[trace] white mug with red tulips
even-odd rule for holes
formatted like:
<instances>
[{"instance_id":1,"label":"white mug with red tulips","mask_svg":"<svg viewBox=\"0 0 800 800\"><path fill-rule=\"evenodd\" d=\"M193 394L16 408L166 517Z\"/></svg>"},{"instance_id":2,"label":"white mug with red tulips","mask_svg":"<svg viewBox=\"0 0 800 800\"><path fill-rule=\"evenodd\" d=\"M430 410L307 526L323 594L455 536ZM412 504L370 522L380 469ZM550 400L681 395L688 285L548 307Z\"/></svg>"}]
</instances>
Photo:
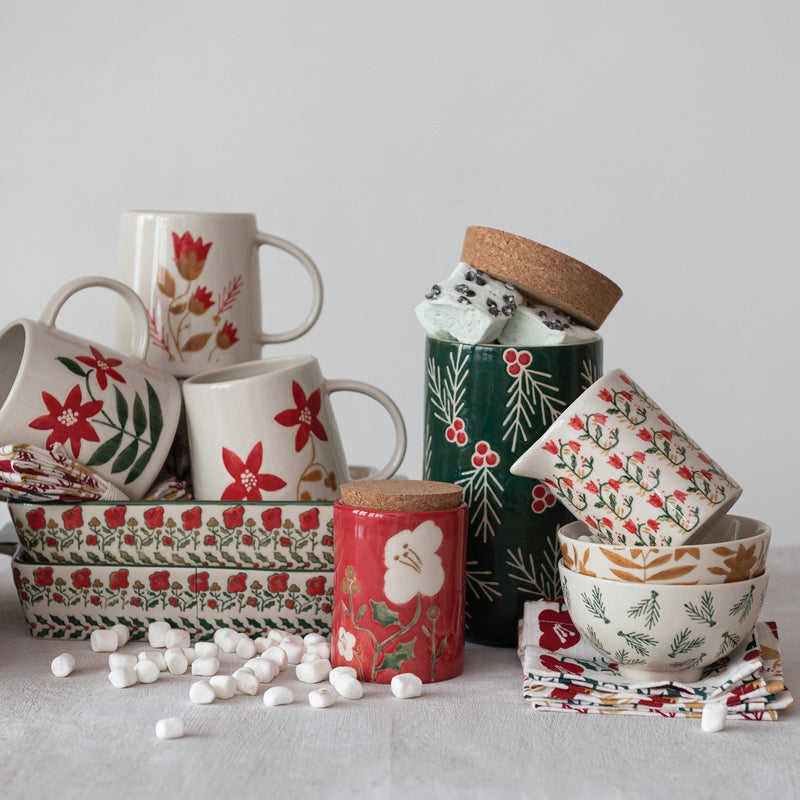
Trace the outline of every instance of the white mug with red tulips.
<instances>
[{"instance_id":1,"label":"white mug with red tulips","mask_svg":"<svg viewBox=\"0 0 800 800\"><path fill-rule=\"evenodd\" d=\"M308 331L315 323L320 313L323 293L321 279L316 266L307 254L291 242L258 230L254 214L237 214L141 211L124 213L120 222L119 277L139 294L148 310L150 330L148 362L178 377L187 377L209 369L260 358L262 344L292 341ZM266 333L262 331L262 298L258 250L263 244L277 247L293 256L308 273L312 285L306 318L292 330ZM128 342L130 337L128 317L121 313L117 318L117 342Z\"/></svg>"}]
</instances>

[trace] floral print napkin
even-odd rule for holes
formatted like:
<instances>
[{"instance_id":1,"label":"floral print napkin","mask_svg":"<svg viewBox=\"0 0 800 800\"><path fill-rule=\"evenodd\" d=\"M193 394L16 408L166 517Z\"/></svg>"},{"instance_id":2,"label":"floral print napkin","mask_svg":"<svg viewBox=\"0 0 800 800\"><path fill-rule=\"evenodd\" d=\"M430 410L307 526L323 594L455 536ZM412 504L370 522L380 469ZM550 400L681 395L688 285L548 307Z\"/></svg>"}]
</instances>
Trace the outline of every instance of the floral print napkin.
<instances>
[{"instance_id":1,"label":"floral print napkin","mask_svg":"<svg viewBox=\"0 0 800 800\"><path fill-rule=\"evenodd\" d=\"M784 683L777 627L774 622L758 622L750 638L730 654L711 665L697 683L659 682L630 682L621 677L614 662L601 655L587 642L583 640L562 603L541 600L526 602L520 626L519 651L524 673L524 696L537 710L576 711L583 713L650 714L668 717L700 717L705 701L723 701L727 703L729 718L775 721L779 709L791 707L792 697Z\"/></svg>"}]
</instances>

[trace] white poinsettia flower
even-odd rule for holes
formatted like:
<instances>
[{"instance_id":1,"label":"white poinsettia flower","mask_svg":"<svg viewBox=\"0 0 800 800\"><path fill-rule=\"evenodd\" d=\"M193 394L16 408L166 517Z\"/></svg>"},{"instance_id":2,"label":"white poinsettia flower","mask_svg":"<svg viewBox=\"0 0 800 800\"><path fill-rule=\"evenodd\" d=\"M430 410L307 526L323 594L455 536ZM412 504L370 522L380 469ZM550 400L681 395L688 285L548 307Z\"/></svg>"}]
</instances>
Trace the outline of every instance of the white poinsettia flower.
<instances>
[{"instance_id":1,"label":"white poinsettia flower","mask_svg":"<svg viewBox=\"0 0 800 800\"><path fill-rule=\"evenodd\" d=\"M430 596L435 595L442 587L445 575L441 560L436 552L443 541L443 532L432 520L427 520L413 530L403 530L389 539L385 545L384 559L387 569L384 579L384 592L387 599L394 604L400 605L406 603L419 594Z\"/></svg>"},{"instance_id":2,"label":"white poinsettia flower","mask_svg":"<svg viewBox=\"0 0 800 800\"><path fill-rule=\"evenodd\" d=\"M340 627L338 632L337 641L338 652L346 661L350 661L353 659L354 655L353 649L356 641L354 634L348 631L344 627Z\"/></svg>"}]
</instances>

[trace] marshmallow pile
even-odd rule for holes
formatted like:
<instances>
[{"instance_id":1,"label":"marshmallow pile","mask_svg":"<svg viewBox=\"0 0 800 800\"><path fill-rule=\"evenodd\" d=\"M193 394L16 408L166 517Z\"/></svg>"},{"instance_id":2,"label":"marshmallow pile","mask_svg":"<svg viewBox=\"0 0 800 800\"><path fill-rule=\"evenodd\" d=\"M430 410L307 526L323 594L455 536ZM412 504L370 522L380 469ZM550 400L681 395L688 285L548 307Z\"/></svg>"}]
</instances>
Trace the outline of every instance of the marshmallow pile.
<instances>
[{"instance_id":1,"label":"marshmallow pile","mask_svg":"<svg viewBox=\"0 0 800 800\"><path fill-rule=\"evenodd\" d=\"M548 306L528 302L513 284L498 280L464 262L459 262L451 275L446 279L434 285L415 309L418 319L428 334L434 338L457 341L467 344L483 344L497 342L505 345L522 346L539 346L578 343L595 339L596 334L566 314Z\"/></svg>"},{"instance_id":2,"label":"marshmallow pile","mask_svg":"<svg viewBox=\"0 0 800 800\"><path fill-rule=\"evenodd\" d=\"M307 694L308 704L315 708L329 708L342 699L355 701L363 698L364 690L355 669L345 666L333 668L330 661L331 647L329 639L315 632L303 636L276 629L254 639L229 627L216 630L212 641L198 641L192 647L190 632L174 628L164 621L150 623L147 634L150 649L134 653L116 652L130 639L130 631L123 625L93 631L90 640L92 651L108 654L108 681L117 689L156 682L164 672L176 676L189 673L198 679L191 684L188 695L190 702L196 705L208 705L218 700L228 700L239 694L256 696L262 685L271 684L281 673L293 667L295 680L302 684L318 686ZM423 682L415 675L400 674L391 680L391 693L401 700L422 695ZM288 685L275 685L264 690L263 703L267 708L294 703L295 694ZM184 721L177 717L169 717L157 721L155 732L159 739L181 738L185 732ZM67 677L75 670L76 662L72 653L64 653L51 660L51 671L55 677ZM222 653L239 657L244 663L229 675L220 674Z\"/></svg>"}]
</instances>

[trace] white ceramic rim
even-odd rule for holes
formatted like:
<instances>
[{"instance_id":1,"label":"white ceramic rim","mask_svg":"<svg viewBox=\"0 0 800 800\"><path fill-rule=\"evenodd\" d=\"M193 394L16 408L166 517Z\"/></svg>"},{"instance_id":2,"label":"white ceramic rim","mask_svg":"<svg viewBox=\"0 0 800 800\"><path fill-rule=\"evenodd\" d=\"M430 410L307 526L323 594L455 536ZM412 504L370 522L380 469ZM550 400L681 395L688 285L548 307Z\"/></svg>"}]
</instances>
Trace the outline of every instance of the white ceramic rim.
<instances>
[{"instance_id":1,"label":"white ceramic rim","mask_svg":"<svg viewBox=\"0 0 800 800\"><path fill-rule=\"evenodd\" d=\"M577 520L561 527L557 534L560 541L564 540L577 546L595 549L602 548L620 550L642 549L673 550L684 547L704 549L730 543L737 543L742 544L762 538L771 538L772 529L770 525L760 520L740 515L727 514L725 518L746 523L755 523L756 531L748 536L710 540L706 538L709 534L713 534L714 525L706 522L699 533L699 538L675 545L626 545L595 540L590 541L580 540L579 536L593 536L592 530L581 521ZM710 530L706 531L707 526Z\"/></svg>"},{"instance_id":2,"label":"white ceramic rim","mask_svg":"<svg viewBox=\"0 0 800 800\"><path fill-rule=\"evenodd\" d=\"M286 355L243 362L198 373L184 380L183 387L190 390L202 387L240 385L249 385L264 379L273 379L283 377L288 371L314 364L317 360L313 355Z\"/></svg>"}]
</instances>

